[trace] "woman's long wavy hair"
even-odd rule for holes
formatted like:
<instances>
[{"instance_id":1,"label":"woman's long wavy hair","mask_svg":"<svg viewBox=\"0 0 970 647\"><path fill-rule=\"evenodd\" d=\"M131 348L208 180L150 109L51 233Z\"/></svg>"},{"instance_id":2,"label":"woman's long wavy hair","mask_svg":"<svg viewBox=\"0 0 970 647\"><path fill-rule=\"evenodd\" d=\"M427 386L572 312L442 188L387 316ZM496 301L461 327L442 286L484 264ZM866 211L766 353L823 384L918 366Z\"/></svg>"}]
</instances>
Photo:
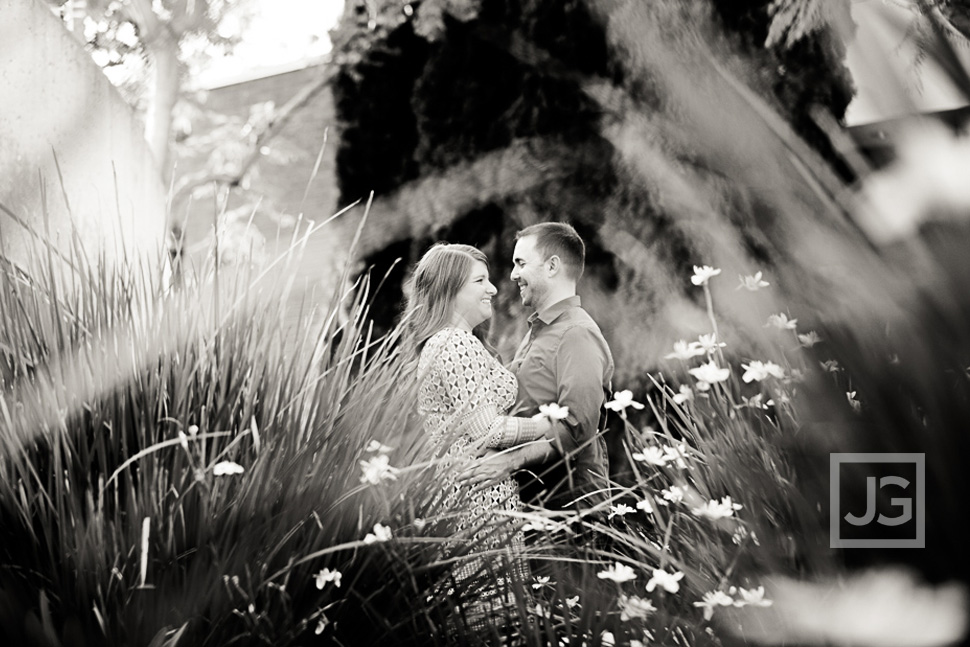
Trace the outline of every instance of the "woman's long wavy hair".
<instances>
[{"instance_id":1,"label":"woman's long wavy hair","mask_svg":"<svg viewBox=\"0 0 970 647\"><path fill-rule=\"evenodd\" d=\"M414 268L409 284L409 294L402 321L404 328L404 340L415 354L419 354L427 340L438 331L451 324L453 319L455 298L470 276L474 262L479 261L488 266L487 256L477 248L462 244L437 243L426 252ZM489 321L475 327L473 333L489 348L486 339Z\"/></svg>"}]
</instances>

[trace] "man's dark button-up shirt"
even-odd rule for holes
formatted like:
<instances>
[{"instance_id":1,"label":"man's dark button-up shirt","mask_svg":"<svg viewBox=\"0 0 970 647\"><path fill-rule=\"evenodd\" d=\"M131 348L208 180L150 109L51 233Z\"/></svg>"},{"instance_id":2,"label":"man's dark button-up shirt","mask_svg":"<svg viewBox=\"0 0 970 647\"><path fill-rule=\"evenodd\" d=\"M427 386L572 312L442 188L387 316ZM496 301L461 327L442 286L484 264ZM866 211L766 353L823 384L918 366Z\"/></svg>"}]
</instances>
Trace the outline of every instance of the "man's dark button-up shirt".
<instances>
[{"instance_id":1,"label":"man's dark button-up shirt","mask_svg":"<svg viewBox=\"0 0 970 647\"><path fill-rule=\"evenodd\" d=\"M551 465L532 466L531 470L540 480L529 477L520 479L523 499L555 509L570 507L588 508L606 499L608 464L605 442L598 428L605 397L609 392L614 363L608 346L598 326L581 306L580 297L572 296L530 316L530 332L520 345L509 367L518 379L518 394L510 415L531 416L537 413L541 404L556 403L569 409L569 416L556 426L560 449L567 458L566 465L550 470ZM578 500L576 506L569 505Z\"/></svg>"}]
</instances>

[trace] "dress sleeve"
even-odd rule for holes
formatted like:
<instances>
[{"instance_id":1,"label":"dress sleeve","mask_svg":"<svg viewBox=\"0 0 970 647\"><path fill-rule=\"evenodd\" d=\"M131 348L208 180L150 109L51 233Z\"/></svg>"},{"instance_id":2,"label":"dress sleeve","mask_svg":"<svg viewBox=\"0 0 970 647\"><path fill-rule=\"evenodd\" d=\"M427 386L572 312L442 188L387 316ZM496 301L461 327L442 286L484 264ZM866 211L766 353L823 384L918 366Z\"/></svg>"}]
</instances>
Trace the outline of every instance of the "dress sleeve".
<instances>
[{"instance_id":1,"label":"dress sleeve","mask_svg":"<svg viewBox=\"0 0 970 647\"><path fill-rule=\"evenodd\" d=\"M467 436L472 442L491 449L502 449L545 437L540 433L538 420L501 415L496 406L488 397L488 383L491 366L494 360L477 339L468 334L457 331L447 335L437 352L435 362L446 390L453 402L455 410L455 420L453 425L456 435Z\"/></svg>"}]
</instances>

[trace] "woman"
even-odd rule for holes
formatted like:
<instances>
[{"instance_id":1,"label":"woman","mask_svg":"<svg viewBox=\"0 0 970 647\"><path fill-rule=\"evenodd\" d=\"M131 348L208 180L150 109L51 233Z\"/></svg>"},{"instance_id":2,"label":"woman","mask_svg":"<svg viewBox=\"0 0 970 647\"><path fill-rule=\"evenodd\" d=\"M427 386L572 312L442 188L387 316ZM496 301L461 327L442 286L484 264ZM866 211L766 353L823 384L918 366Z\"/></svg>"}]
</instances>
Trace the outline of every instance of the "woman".
<instances>
[{"instance_id":1,"label":"woman","mask_svg":"<svg viewBox=\"0 0 970 647\"><path fill-rule=\"evenodd\" d=\"M419 355L418 370L419 387L418 410L424 416L428 439L440 462L443 483L439 505L444 512L456 512L453 531L480 552L504 554L514 577L524 583L528 578L528 567L524 558L524 541L522 533L499 532L491 521L496 519L495 511L517 511L522 505L513 478L472 490L462 486L459 476L463 469L486 449L502 449L532 441L542 441L550 430L549 420L517 418L503 415L514 403L518 387L514 375L503 367L482 342L482 327L492 317L492 299L498 290L489 282L487 257L475 247L456 244L436 244L422 257L413 272L405 320L408 340ZM504 576L489 575L487 567L496 560L477 558L463 561L453 574L463 590L475 590L476 602L464 608L474 627L487 627L489 614L497 612L507 600Z\"/></svg>"}]
</instances>

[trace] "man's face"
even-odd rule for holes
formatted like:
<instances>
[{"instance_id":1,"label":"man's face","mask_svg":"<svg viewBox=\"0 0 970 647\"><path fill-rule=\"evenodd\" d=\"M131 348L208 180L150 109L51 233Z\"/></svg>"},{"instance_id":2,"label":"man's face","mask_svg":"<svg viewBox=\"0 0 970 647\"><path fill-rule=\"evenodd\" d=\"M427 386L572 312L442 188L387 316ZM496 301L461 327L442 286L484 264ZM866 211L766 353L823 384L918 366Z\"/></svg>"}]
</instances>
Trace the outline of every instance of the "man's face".
<instances>
[{"instance_id":1,"label":"man's face","mask_svg":"<svg viewBox=\"0 0 970 647\"><path fill-rule=\"evenodd\" d=\"M522 302L527 307L539 309L548 290L548 279L545 272L545 263L535 246L536 240L535 236L526 236L519 239L516 243L513 254L513 268L511 274L511 280L518 285Z\"/></svg>"}]
</instances>

